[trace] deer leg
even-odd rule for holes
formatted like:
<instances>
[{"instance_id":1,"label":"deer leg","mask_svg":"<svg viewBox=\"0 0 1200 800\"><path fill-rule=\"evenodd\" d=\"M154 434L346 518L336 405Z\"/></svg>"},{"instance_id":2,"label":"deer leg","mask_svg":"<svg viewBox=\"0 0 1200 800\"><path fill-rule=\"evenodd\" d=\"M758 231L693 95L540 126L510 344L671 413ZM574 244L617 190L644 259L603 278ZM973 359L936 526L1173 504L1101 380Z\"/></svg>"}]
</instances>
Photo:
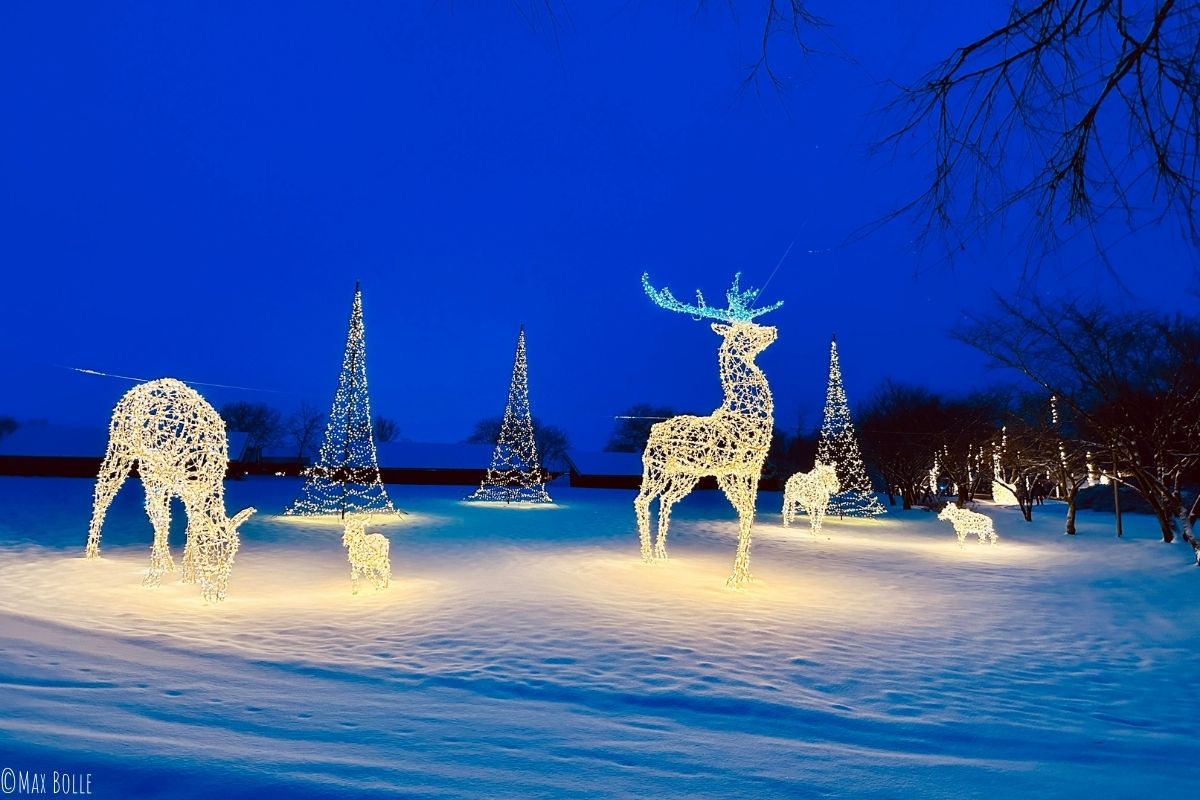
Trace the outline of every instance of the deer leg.
<instances>
[{"instance_id":1,"label":"deer leg","mask_svg":"<svg viewBox=\"0 0 1200 800\"><path fill-rule=\"evenodd\" d=\"M749 557L756 491L755 478L741 475L727 477L719 483L739 515L739 537L733 572L726 584L732 588L742 588L752 581L749 566Z\"/></svg>"},{"instance_id":2,"label":"deer leg","mask_svg":"<svg viewBox=\"0 0 1200 800\"><path fill-rule=\"evenodd\" d=\"M132 465L132 461L116 456L110 451L105 458L95 485L94 494L93 514L89 526L89 534L85 554L85 558L92 559L99 557L99 546L102 526L108 509L126 478Z\"/></svg>"},{"instance_id":3,"label":"deer leg","mask_svg":"<svg viewBox=\"0 0 1200 800\"><path fill-rule=\"evenodd\" d=\"M199 581L198 568L198 555L197 551L198 545L193 530L193 520L197 514L201 513L198 509L194 509L191 504L185 500L185 504L188 523L185 533L185 542L181 565L181 582L188 584L194 584Z\"/></svg>"},{"instance_id":4,"label":"deer leg","mask_svg":"<svg viewBox=\"0 0 1200 800\"><path fill-rule=\"evenodd\" d=\"M656 471L647 465L644 471L640 491L634 501L634 505L639 534L642 561L648 562L652 560L650 529L650 511L649 507L652 500L661 490L661 481Z\"/></svg>"},{"instance_id":5,"label":"deer leg","mask_svg":"<svg viewBox=\"0 0 1200 800\"><path fill-rule=\"evenodd\" d=\"M674 477L660 496L658 530L654 550L654 559L663 560L667 559L666 545L671 509L673 505L691 492L695 485L696 479L689 477Z\"/></svg>"},{"instance_id":6,"label":"deer leg","mask_svg":"<svg viewBox=\"0 0 1200 800\"><path fill-rule=\"evenodd\" d=\"M148 483L145 486L145 503L146 511L154 530L154 538L152 546L150 567L142 585L153 587L160 585L162 573L174 570L174 564L169 551L170 499L169 492L164 486Z\"/></svg>"}]
</instances>

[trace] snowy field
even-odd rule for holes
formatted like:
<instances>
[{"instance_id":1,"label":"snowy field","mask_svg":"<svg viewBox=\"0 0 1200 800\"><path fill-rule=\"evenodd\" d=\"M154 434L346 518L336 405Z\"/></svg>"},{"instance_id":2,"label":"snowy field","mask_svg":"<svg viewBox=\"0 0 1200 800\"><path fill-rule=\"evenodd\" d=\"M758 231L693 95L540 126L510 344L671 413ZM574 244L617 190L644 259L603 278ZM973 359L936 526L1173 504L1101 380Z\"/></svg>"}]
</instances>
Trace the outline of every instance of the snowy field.
<instances>
[{"instance_id":1,"label":"snowy field","mask_svg":"<svg viewBox=\"0 0 1200 800\"><path fill-rule=\"evenodd\" d=\"M157 590L141 588L151 538L138 483L129 481L110 511L98 563L82 560L92 489L88 480L0 478L0 769L91 775L92 796L250 797L406 796L417 797L1186 797L1195 793L1200 712L1200 575L1184 545L1162 545L1150 517L1127 516L1125 540L1113 538L1111 516L1083 512L1079 537L1063 537L1057 506L1025 524L1014 509L984 507L996 522L1000 545L958 548L951 528L924 511L897 512L878 522L829 522L822 538L780 524L780 494L762 493L752 561L756 584L746 593L726 591L737 526L720 493L696 492L676 508L668 564L641 565L629 492L555 489L559 507L522 510L463 505L459 487L389 487L409 518L388 528L395 579L389 591L352 596L339 528L275 518L298 489L293 479L264 478L228 483L228 508L259 507L246 526L226 603L208 607L172 573ZM171 538L178 560L184 519L178 508Z\"/></svg>"}]
</instances>

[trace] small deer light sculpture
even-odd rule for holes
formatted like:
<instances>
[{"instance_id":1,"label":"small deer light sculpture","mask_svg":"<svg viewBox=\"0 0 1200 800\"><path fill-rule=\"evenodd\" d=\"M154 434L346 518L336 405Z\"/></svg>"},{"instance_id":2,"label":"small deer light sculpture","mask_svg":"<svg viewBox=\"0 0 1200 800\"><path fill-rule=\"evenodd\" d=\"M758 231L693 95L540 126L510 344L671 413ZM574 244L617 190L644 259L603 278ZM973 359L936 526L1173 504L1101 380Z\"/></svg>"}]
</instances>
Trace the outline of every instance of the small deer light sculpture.
<instances>
[{"instance_id":1,"label":"small deer light sculpture","mask_svg":"<svg viewBox=\"0 0 1200 800\"><path fill-rule=\"evenodd\" d=\"M352 593L356 595L359 589L359 579L364 576L371 580L377 591L387 588L390 582L391 570L389 554L390 544L388 539L381 534L366 534L365 527L373 521L370 514L351 514L346 517L342 544L346 547L351 570Z\"/></svg>"},{"instance_id":2,"label":"small deer light sculpture","mask_svg":"<svg viewBox=\"0 0 1200 800\"><path fill-rule=\"evenodd\" d=\"M986 515L966 509L959 509L951 502L938 514L938 519L951 522L955 530L960 548L964 547L965 537L973 533L977 535L980 543L996 544L998 538L995 532L992 520Z\"/></svg>"},{"instance_id":3,"label":"small deer light sculpture","mask_svg":"<svg viewBox=\"0 0 1200 800\"><path fill-rule=\"evenodd\" d=\"M707 306L699 291L695 305L681 303L666 289L654 290L647 275L643 275L643 289L659 307L700 318L715 319L711 329L722 339L718 357L725 402L709 416L677 416L653 425L643 456L643 474L640 492L634 502L643 561L666 559L666 542L672 506L690 493L702 476L714 476L738 514L740 528L734 568L727 585L739 589L751 581L749 562L751 534L758 484L771 439L773 424L773 400L765 374L753 363L756 356L777 339L776 328L757 325L752 319L779 307L782 303L756 309L752 307L758 290L740 291L738 274L726 295L729 307L722 309ZM650 533L650 502L659 497L658 533L652 549Z\"/></svg>"},{"instance_id":4,"label":"small deer light sculpture","mask_svg":"<svg viewBox=\"0 0 1200 800\"><path fill-rule=\"evenodd\" d=\"M93 509L85 558L98 558L101 530L108 507L136 463L144 487L146 511L154 529L150 568L143 584L158 587L163 573L175 570L168 543L171 496L182 499L188 519L182 574L183 583L198 583L205 601L224 600L234 559L240 541L237 529L256 509L248 507L229 519L225 514L223 484L228 462L228 448L224 422L211 405L192 389L176 379L164 378L138 385L125 394L114 408L106 452L95 487Z\"/></svg>"},{"instance_id":5,"label":"small deer light sculpture","mask_svg":"<svg viewBox=\"0 0 1200 800\"><path fill-rule=\"evenodd\" d=\"M795 519L798 509L803 509L810 517L811 530L813 534L820 534L830 497L840 491L840 484L836 470L836 465L817 462L813 470L809 472L796 473L788 479L785 485L782 513L784 526L788 526Z\"/></svg>"}]
</instances>

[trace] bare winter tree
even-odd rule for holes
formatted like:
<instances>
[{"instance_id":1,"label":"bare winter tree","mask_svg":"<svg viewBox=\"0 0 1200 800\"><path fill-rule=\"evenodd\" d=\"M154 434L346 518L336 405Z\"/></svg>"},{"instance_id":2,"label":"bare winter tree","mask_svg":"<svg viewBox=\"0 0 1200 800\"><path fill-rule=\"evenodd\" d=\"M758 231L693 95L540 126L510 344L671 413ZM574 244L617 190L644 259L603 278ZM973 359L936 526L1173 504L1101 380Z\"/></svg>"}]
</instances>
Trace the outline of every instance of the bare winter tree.
<instances>
[{"instance_id":1,"label":"bare winter tree","mask_svg":"<svg viewBox=\"0 0 1200 800\"><path fill-rule=\"evenodd\" d=\"M374 422L374 435L377 442L391 442L399 433L399 425L392 419L376 415Z\"/></svg>"},{"instance_id":2,"label":"bare winter tree","mask_svg":"<svg viewBox=\"0 0 1200 800\"><path fill-rule=\"evenodd\" d=\"M640 453L644 450L652 426L658 422L668 419L680 413L676 410L666 406L655 406L645 403L639 403L633 405L617 416L613 431L604 449L610 452L635 452Z\"/></svg>"},{"instance_id":3,"label":"bare winter tree","mask_svg":"<svg viewBox=\"0 0 1200 800\"><path fill-rule=\"evenodd\" d=\"M997 312L976 317L954 335L990 356L997 364L1015 369L1056 397L1076 415L1083 438L1116 454L1121 465L1112 479L1125 480L1143 496L1158 518L1164 541L1173 541L1177 531L1194 549L1200 565L1200 545L1192 531L1198 505L1185 503L1183 484L1200 465L1200 321L1130 313L1118 314L1068 303L1054 306L1036 298L1016 304L997 297Z\"/></svg>"},{"instance_id":4,"label":"bare winter tree","mask_svg":"<svg viewBox=\"0 0 1200 800\"><path fill-rule=\"evenodd\" d=\"M922 500L935 454L944 443L943 400L924 388L895 383L889 380L884 382L857 417L857 423L865 457L883 477L891 504L895 505L895 494L899 493L904 509L910 509Z\"/></svg>"},{"instance_id":5,"label":"bare winter tree","mask_svg":"<svg viewBox=\"0 0 1200 800\"><path fill-rule=\"evenodd\" d=\"M220 415L225 422L228 430L248 433L247 449L253 458L260 457L263 449L274 445L278 442L282 429L282 425L279 411L264 403L255 403L243 401L224 404L220 410Z\"/></svg>"},{"instance_id":6,"label":"bare winter tree","mask_svg":"<svg viewBox=\"0 0 1200 800\"><path fill-rule=\"evenodd\" d=\"M324 414L316 407L306 402L302 401L299 407L287 419L284 426L288 439L296 448L297 460L301 462L316 448L320 431L325 421Z\"/></svg>"},{"instance_id":7,"label":"bare winter tree","mask_svg":"<svg viewBox=\"0 0 1200 800\"><path fill-rule=\"evenodd\" d=\"M1200 0L1013 0L1007 20L957 49L927 76L903 92L896 105L905 120L886 141L897 146L912 136L929 159L929 179L902 212L915 214L923 240L939 234L951 254L990 224L1019 207L1029 218L1043 253L1061 243L1072 225L1096 235L1098 222L1115 216L1127 230L1173 218L1193 242L1200 244L1197 197L1200 192Z\"/></svg>"},{"instance_id":8,"label":"bare winter tree","mask_svg":"<svg viewBox=\"0 0 1200 800\"><path fill-rule=\"evenodd\" d=\"M950 479L956 491L956 505L961 508L974 499L975 494L991 475L991 466L987 458L988 445L993 441L1003 413L1003 400L994 392L977 392L961 399L946 401L942 407L942 427L939 435L942 445L937 454L940 474Z\"/></svg>"}]
</instances>

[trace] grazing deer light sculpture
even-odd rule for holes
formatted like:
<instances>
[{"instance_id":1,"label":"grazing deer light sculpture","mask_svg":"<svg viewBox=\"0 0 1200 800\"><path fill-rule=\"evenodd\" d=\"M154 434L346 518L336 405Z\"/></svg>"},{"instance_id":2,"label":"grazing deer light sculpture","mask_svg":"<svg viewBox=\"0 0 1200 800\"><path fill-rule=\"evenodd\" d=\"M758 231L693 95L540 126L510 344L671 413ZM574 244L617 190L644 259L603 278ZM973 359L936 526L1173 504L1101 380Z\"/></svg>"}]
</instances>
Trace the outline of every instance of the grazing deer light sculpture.
<instances>
[{"instance_id":1,"label":"grazing deer light sculpture","mask_svg":"<svg viewBox=\"0 0 1200 800\"><path fill-rule=\"evenodd\" d=\"M672 506L692 491L701 477L713 475L738 514L740 531L733 572L727 584L738 589L750 582L749 549L758 483L771 439L773 424L773 400L766 378L753 359L776 339L777 329L754 324L754 318L782 306L782 302L758 309L752 307L758 290L739 291L739 273L727 294L727 309L708 307L699 291L696 305L682 304L666 289L653 289L646 274L641 278L647 295L660 307L696 317L718 320L711 328L723 339L719 352L720 376L725 395L723 404L709 416L680 415L653 425L643 456L643 474L640 492L634 502L643 560L666 559L666 540ZM652 550L650 535L650 502L659 497L658 533Z\"/></svg>"},{"instance_id":2,"label":"grazing deer light sculpture","mask_svg":"<svg viewBox=\"0 0 1200 800\"><path fill-rule=\"evenodd\" d=\"M94 503L85 558L98 558L101 530L108 507L136 463L144 487L146 511L154 529L150 568L143 584L157 587L164 572L175 570L168 543L171 496L182 499L188 518L182 576L184 583L198 583L205 601L224 600L235 553L239 546L238 526L256 510L248 507L230 519L225 516L223 483L228 461L228 448L224 422L211 405L192 389L176 379L163 378L134 387L122 397L113 411L107 448L94 491Z\"/></svg>"},{"instance_id":3,"label":"grazing deer light sculpture","mask_svg":"<svg viewBox=\"0 0 1200 800\"><path fill-rule=\"evenodd\" d=\"M826 464L818 461L812 471L793 474L785 484L782 514L784 527L788 526L796 517L797 509L801 508L809 514L812 534L820 534L831 495L840 492L840 484L836 470L836 464Z\"/></svg>"}]
</instances>

